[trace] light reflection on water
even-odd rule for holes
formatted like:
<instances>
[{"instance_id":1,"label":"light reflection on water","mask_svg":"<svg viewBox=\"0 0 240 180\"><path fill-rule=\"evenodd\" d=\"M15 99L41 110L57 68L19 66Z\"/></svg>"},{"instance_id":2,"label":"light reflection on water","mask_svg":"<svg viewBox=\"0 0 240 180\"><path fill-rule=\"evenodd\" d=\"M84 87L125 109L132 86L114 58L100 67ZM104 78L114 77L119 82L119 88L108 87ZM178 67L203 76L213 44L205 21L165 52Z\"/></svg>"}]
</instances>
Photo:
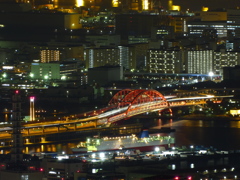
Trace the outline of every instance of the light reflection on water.
<instances>
[{"instance_id":1,"label":"light reflection on water","mask_svg":"<svg viewBox=\"0 0 240 180\"><path fill-rule=\"evenodd\" d=\"M176 122L172 123L172 126L180 126L197 127L218 127L235 128L240 128L240 121L235 121L221 120L217 121L219 120L213 120L209 121L203 120L182 120L178 121L174 121Z\"/></svg>"},{"instance_id":2,"label":"light reflection on water","mask_svg":"<svg viewBox=\"0 0 240 180\"><path fill-rule=\"evenodd\" d=\"M233 150L234 149L240 150L240 143L238 143L240 140L240 121L231 121L223 120L219 121L217 120L213 121L197 120L176 120L170 119L166 120L160 119L152 119L151 121L144 119L136 121L139 123L143 123L145 127L151 127L156 129L160 129L163 127L170 127L176 131L169 134L175 138L176 142L176 146L202 145L208 147L212 146L219 149ZM38 145L33 145L24 147L24 153L30 154L36 152L45 152L47 151L52 152L56 152L60 154L64 152L67 154L72 154L71 147L77 146L78 142L77 141L73 141L75 142ZM4 153L4 154L9 152L9 150L2 150L0 153ZM134 122L129 121L130 124Z\"/></svg>"}]
</instances>

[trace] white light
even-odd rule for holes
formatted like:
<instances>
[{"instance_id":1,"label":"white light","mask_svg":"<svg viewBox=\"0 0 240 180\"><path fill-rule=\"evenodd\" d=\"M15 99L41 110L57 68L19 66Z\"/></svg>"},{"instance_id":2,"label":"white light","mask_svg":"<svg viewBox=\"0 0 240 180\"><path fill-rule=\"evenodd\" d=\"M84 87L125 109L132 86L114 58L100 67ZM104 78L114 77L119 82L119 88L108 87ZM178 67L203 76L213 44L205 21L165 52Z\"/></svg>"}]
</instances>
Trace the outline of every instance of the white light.
<instances>
[{"instance_id":1,"label":"white light","mask_svg":"<svg viewBox=\"0 0 240 180\"><path fill-rule=\"evenodd\" d=\"M158 152L160 151L160 148L159 147L155 147L155 151Z\"/></svg>"},{"instance_id":2,"label":"white light","mask_svg":"<svg viewBox=\"0 0 240 180\"><path fill-rule=\"evenodd\" d=\"M49 174L58 174L54 171L49 171Z\"/></svg>"},{"instance_id":3,"label":"white light","mask_svg":"<svg viewBox=\"0 0 240 180\"><path fill-rule=\"evenodd\" d=\"M58 160L67 159L70 157L68 156L57 156L57 158Z\"/></svg>"},{"instance_id":4,"label":"white light","mask_svg":"<svg viewBox=\"0 0 240 180\"><path fill-rule=\"evenodd\" d=\"M213 72L209 72L209 74L207 74L211 77L215 74Z\"/></svg>"},{"instance_id":5,"label":"white light","mask_svg":"<svg viewBox=\"0 0 240 180\"><path fill-rule=\"evenodd\" d=\"M192 162L190 165L191 170L192 169L194 168L194 164Z\"/></svg>"},{"instance_id":6,"label":"white light","mask_svg":"<svg viewBox=\"0 0 240 180\"><path fill-rule=\"evenodd\" d=\"M99 155L102 160L105 156L105 154L104 153L100 153Z\"/></svg>"},{"instance_id":7,"label":"white light","mask_svg":"<svg viewBox=\"0 0 240 180\"><path fill-rule=\"evenodd\" d=\"M92 172L93 174L98 172L98 169L92 169Z\"/></svg>"}]
</instances>

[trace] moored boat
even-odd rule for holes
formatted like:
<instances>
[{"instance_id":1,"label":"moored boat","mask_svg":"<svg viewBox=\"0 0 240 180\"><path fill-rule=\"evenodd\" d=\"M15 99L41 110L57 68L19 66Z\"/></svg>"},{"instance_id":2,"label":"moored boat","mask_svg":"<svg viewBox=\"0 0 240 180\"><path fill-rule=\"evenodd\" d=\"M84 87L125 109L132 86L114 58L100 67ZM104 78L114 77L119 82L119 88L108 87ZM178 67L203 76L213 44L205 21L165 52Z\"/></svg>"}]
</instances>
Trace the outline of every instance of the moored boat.
<instances>
[{"instance_id":1,"label":"moored boat","mask_svg":"<svg viewBox=\"0 0 240 180\"><path fill-rule=\"evenodd\" d=\"M71 148L73 153L77 154L91 152L99 152L108 151L125 150L132 149L141 151L142 152L150 151L154 151L156 147L160 148L161 147L165 147L163 148L167 149L173 146L174 146L175 140L176 139L168 135L156 134L150 134L149 135L148 130L143 130L139 137L133 134L134 135L128 136L109 137L95 138L87 138L86 142L81 142L77 147Z\"/></svg>"}]
</instances>

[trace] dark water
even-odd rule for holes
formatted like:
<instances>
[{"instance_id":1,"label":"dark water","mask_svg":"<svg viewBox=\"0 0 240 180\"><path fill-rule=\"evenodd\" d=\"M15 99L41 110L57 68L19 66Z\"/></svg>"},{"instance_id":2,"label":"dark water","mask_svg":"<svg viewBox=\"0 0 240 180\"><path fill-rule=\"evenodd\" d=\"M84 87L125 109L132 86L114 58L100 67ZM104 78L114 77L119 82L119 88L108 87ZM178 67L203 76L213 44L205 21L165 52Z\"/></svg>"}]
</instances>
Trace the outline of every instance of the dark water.
<instances>
[{"instance_id":1,"label":"dark water","mask_svg":"<svg viewBox=\"0 0 240 180\"><path fill-rule=\"evenodd\" d=\"M201 120L176 120L170 119L166 120L156 119L140 119L136 120L129 120L128 123L142 123L146 127L151 127L155 129L159 129L163 127L170 127L176 130L176 131L169 134L175 138L176 142L176 146L180 146L201 145L208 147L212 146L213 147L218 149L227 150L240 150L240 121L216 120L211 121ZM78 142L69 142L69 143L45 145L39 145L29 146L24 149L25 154L26 153L49 151L60 153L64 152L71 155L71 147L74 147Z\"/></svg>"},{"instance_id":2,"label":"dark water","mask_svg":"<svg viewBox=\"0 0 240 180\"><path fill-rule=\"evenodd\" d=\"M240 149L240 121L214 120L215 121L193 120L181 120L179 121L173 121L172 126L172 128L176 129L176 132L174 133L176 140L176 145L178 146L201 145L208 146L206 147L212 146L218 149L229 150Z\"/></svg>"}]
</instances>

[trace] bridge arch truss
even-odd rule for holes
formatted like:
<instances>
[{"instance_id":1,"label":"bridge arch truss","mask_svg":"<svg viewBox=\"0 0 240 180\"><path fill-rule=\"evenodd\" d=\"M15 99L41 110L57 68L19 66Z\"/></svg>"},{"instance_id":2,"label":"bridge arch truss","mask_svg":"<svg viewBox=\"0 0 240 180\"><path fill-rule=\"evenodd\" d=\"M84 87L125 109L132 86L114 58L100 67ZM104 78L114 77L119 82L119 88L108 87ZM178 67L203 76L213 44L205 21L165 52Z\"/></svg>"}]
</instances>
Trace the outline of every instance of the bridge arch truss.
<instances>
[{"instance_id":1,"label":"bridge arch truss","mask_svg":"<svg viewBox=\"0 0 240 180\"><path fill-rule=\"evenodd\" d=\"M161 110L162 109L169 108L169 104L163 95L159 92L155 90L148 90L138 89L134 90L128 89L124 89L115 94L109 102L108 105L113 107L120 108L124 108L125 106L125 112L114 116L115 117L110 117L109 120L112 119L119 119L116 117L128 117L133 116L136 114L144 113L144 112Z\"/></svg>"}]
</instances>

